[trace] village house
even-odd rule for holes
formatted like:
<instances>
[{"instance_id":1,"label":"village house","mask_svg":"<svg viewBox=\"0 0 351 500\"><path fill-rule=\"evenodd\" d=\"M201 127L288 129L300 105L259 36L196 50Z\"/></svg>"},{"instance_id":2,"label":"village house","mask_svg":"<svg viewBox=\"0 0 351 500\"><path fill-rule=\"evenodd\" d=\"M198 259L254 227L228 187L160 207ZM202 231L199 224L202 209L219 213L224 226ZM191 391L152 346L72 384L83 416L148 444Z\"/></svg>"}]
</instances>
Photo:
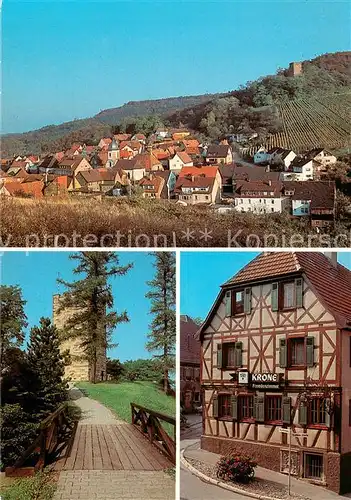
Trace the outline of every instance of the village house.
<instances>
[{"instance_id":1,"label":"village house","mask_svg":"<svg viewBox=\"0 0 351 500\"><path fill-rule=\"evenodd\" d=\"M169 170L170 170L178 174L183 167L188 167L193 166L193 161L189 155L186 152L178 151L174 156L173 158L169 159Z\"/></svg>"},{"instance_id":2,"label":"village house","mask_svg":"<svg viewBox=\"0 0 351 500\"><path fill-rule=\"evenodd\" d=\"M218 167L214 166L206 166L204 167L183 167L176 182L175 192L178 196L179 201L185 202L187 204L209 204L217 203L220 201L221 189L221 179Z\"/></svg>"},{"instance_id":3,"label":"village house","mask_svg":"<svg viewBox=\"0 0 351 500\"><path fill-rule=\"evenodd\" d=\"M304 181L313 180L314 176L314 171L313 160L311 159L300 157L296 157L292 162L288 170L284 172L281 172L281 180L286 181Z\"/></svg>"},{"instance_id":4,"label":"village house","mask_svg":"<svg viewBox=\"0 0 351 500\"><path fill-rule=\"evenodd\" d=\"M143 147L142 143L138 141L122 141L120 144L120 158L128 159L132 158L138 154L142 153Z\"/></svg>"},{"instance_id":5,"label":"village house","mask_svg":"<svg viewBox=\"0 0 351 500\"><path fill-rule=\"evenodd\" d=\"M142 198L149 198L160 199L165 185L165 180L154 172L150 172L140 180L139 185L142 190Z\"/></svg>"},{"instance_id":6,"label":"village house","mask_svg":"<svg viewBox=\"0 0 351 500\"><path fill-rule=\"evenodd\" d=\"M131 139L131 134L123 133L119 134L116 134L113 136L114 138L117 142L128 141Z\"/></svg>"},{"instance_id":7,"label":"village house","mask_svg":"<svg viewBox=\"0 0 351 500\"><path fill-rule=\"evenodd\" d=\"M351 272L336 262L336 254L325 254L314 252L263 252L233 277L222 285L217 298L199 332L201 344L201 383L204 397L201 448L222 455L229 451L251 456L260 466L286 474L289 468L289 439L291 439L291 469L293 475L340 493L351 491L351 400ZM286 434L293 429L291 438Z\"/></svg>"},{"instance_id":8,"label":"village house","mask_svg":"<svg viewBox=\"0 0 351 500\"><path fill-rule=\"evenodd\" d=\"M43 190L45 185L43 181L36 180L29 182L7 182L3 184L0 188L0 195L15 197L42 198L44 194Z\"/></svg>"},{"instance_id":9,"label":"village house","mask_svg":"<svg viewBox=\"0 0 351 500\"><path fill-rule=\"evenodd\" d=\"M292 150L278 147L276 147L269 150L267 154L269 155L269 162L272 167L281 168L288 170L291 164L296 157L296 153Z\"/></svg>"},{"instance_id":10,"label":"village house","mask_svg":"<svg viewBox=\"0 0 351 500\"><path fill-rule=\"evenodd\" d=\"M231 149L229 145L219 144L221 145L209 145L206 151L206 162L210 164L221 164L219 163L229 164L233 162L233 157Z\"/></svg>"},{"instance_id":11,"label":"village house","mask_svg":"<svg viewBox=\"0 0 351 500\"><path fill-rule=\"evenodd\" d=\"M304 217L309 219L313 228L325 228L332 227L335 222L336 198L336 190L335 183L330 181L321 181L297 182L289 181L284 183L284 195L289 201L288 209L294 217Z\"/></svg>"},{"instance_id":12,"label":"village house","mask_svg":"<svg viewBox=\"0 0 351 500\"><path fill-rule=\"evenodd\" d=\"M253 159L255 164L268 164L270 159L270 156L266 149L262 146L258 148L258 149L254 155Z\"/></svg>"},{"instance_id":13,"label":"village house","mask_svg":"<svg viewBox=\"0 0 351 500\"><path fill-rule=\"evenodd\" d=\"M265 181L237 181L235 195L235 209L240 212L251 212L256 214L277 213L281 213L285 207L284 203L285 199L283 196L283 184L279 181L274 181L269 180Z\"/></svg>"},{"instance_id":14,"label":"village house","mask_svg":"<svg viewBox=\"0 0 351 500\"><path fill-rule=\"evenodd\" d=\"M200 363L200 341L194 337L200 327L187 315L181 315L180 318L180 402L184 412L188 413L192 412L201 405Z\"/></svg>"},{"instance_id":15,"label":"village house","mask_svg":"<svg viewBox=\"0 0 351 500\"><path fill-rule=\"evenodd\" d=\"M136 156L130 160L122 159L118 160L114 168L117 169L122 169L127 175L128 179L133 182L140 181L144 177L146 170L144 164L138 162Z\"/></svg>"},{"instance_id":16,"label":"village house","mask_svg":"<svg viewBox=\"0 0 351 500\"><path fill-rule=\"evenodd\" d=\"M84 171L80 171L76 176L76 181L82 189L86 189L90 192L101 192L103 193L109 191L115 184L115 173L112 169L108 169L103 168L99 169L93 169Z\"/></svg>"},{"instance_id":17,"label":"village house","mask_svg":"<svg viewBox=\"0 0 351 500\"><path fill-rule=\"evenodd\" d=\"M328 151L322 148L316 148L306 153L306 158L308 158L320 163L324 166L325 166L336 163L337 159L335 155L334 155Z\"/></svg>"},{"instance_id":18,"label":"village house","mask_svg":"<svg viewBox=\"0 0 351 500\"><path fill-rule=\"evenodd\" d=\"M167 170L168 171L153 171L146 173L139 183L139 185L143 190L143 197L168 199L169 201L173 195L176 183L176 177L175 173ZM162 178L162 181L158 180Z\"/></svg>"},{"instance_id":19,"label":"village house","mask_svg":"<svg viewBox=\"0 0 351 500\"><path fill-rule=\"evenodd\" d=\"M136 141L138 141L145 145L146 142L146 137L145 135L141 133L137 133L132 136L131 140Z\"/></svg>"},{"instance_id":20,"label":"village house","mask_svg":"<svg viewBox=\"0 0 351 500\"><path fill-rule=\"evenodd\" d=\"M111 144L112 140L112 138L108 137L106 138L101 138L98 144L98 148L103 149L107 149L110 144Z\"/></svg>"},{"instance_id":21,"label":"village house","mask_svg":"<svg viewBox=\"0 0 351 500\"><path fill-rule=\"evenodd\" d=\"M249 166L233 163L228 165L220 165L219 169L222 181L222 198L225 199L235 198L237 183L241 181L270 181L275 182L279 181L280 172L272 172L267 168L253 165Z\"/></svg>"}]
</instances>

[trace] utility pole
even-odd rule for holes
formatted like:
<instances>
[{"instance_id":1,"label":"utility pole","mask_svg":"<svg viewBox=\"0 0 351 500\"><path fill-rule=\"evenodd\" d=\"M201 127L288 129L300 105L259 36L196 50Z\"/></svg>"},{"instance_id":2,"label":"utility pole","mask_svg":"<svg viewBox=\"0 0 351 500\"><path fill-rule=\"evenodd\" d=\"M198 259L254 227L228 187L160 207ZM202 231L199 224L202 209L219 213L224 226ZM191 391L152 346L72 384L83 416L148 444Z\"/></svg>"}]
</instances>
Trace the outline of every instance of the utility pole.
<instances>
[{"instance_id":1,"label":"utility pole","mask_svg":"<svg viewBox=\"0 0 351 500\"><path fill-rule=\"evenodd\" d=\"M289 461L288 468L288 495L291 496L291 460L292 444L291 439L292 435L296 437L298 437L307 438L307 434L302 431L301 429L301 432L296 431L294 432L293 433L292 426L291 426L287 428L279 428L279 432L281 433L288 434L288 463Z\"/></svg>"}]
</instances>

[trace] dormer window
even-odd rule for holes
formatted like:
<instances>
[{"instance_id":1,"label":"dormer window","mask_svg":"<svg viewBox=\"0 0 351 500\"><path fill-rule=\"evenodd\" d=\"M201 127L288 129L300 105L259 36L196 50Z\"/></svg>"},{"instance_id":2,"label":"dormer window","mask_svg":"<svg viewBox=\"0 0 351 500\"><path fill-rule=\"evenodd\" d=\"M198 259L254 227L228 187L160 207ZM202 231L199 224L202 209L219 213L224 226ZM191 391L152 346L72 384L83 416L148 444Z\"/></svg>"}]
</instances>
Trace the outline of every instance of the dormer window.
<instances>
[{"instance_id":1,"label":"dormer window","mask_svg":"<svg viewBox=\"0 0 351 500\"><path fill-rule=\"evenodd\" d=\"M225 300L226 316L233 316L243 314L250 314L251 312L252 293L250 287L230 290L225 293Z\"/></svg>"},{"instance_id":2,"label":"dormer window","mask_svg":"<svg viewBox=\"0 0 351 500\"><path fill-rule=\"evenodd\" d=\"M303 278L298 278L293 280L278 282L272 284L271 303L272 310L275 311L285 310L303 307Z\"/></svg>"}]
</instances>

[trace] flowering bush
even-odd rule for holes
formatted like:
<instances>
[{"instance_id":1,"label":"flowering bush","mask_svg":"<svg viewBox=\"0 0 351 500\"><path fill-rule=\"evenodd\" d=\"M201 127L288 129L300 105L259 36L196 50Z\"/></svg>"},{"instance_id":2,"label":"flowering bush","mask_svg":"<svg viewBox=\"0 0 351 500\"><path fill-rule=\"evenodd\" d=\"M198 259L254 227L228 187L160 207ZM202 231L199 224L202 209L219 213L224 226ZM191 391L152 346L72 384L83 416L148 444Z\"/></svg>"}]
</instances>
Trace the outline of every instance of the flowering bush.
<instances>
[{"instance_id":1,"label":"flowering bush","mask_svg":"<svg viewBox=\"0 0 351 500\"><path fill-rule=\"evenodd\" d=\"M247 456L229 454L225 456L222 456L217 464L217 478L223 479L231 481L235 481L244 483L248 483L254 476L254 469L257 465L257 463Z\"/></svg>"}]
</instances>

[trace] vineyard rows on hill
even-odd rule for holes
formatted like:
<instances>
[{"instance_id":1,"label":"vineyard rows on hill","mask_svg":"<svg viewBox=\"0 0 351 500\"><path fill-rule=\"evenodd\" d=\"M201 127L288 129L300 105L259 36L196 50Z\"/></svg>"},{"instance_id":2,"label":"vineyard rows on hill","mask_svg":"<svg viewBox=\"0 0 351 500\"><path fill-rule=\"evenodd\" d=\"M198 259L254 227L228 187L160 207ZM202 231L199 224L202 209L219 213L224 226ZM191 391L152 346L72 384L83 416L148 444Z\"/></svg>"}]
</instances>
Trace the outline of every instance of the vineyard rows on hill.
<instances>
[{"instance_id":1,"label":"vineyard rows on hill","mask_svg":"<svg viewBox=\"0 0 351 500\"><path fill-rule=\"evenodd\" d=\"M351 93L347 93L321 98L315 98L295 100L282 104L278 106L279 114L282 121L283 127L282 131L269 137L265 145L268 149L275 147L291 148L297 153L302 153L307 150L314 148L321 147L332 149L347 147L350 143L350 138L351 130L350 123Z\"/></svg>"}]
</instances>

